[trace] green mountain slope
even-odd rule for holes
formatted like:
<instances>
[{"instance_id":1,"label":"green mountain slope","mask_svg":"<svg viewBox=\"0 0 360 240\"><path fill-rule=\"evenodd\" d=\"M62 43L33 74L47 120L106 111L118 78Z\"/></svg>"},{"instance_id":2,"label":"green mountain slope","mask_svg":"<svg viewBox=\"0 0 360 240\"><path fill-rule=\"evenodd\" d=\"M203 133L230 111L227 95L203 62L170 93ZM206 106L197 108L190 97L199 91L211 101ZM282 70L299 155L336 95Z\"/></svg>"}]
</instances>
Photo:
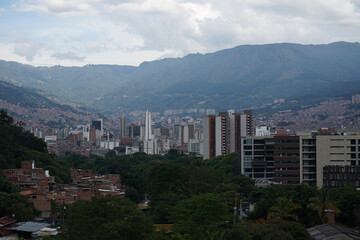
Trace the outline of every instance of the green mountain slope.
<instances>
[{"instance_id":1,"label":"green mountain slope","mask_svg":"<svg viewBox=\"0 0 360 240\"><path fill-rule=\"evenodd\" d=\"M44 108L57 107L66 110L70 110L71 108L70 106L62 105L55 102L51 100L31 89L26 88L17 86L3 81L2 82L0 77L0 99L12 104L21 105L19 106L37 108L39 107Z\"/></svg>"},{"instance_id":2,"label":"green mountain slope","mask_svg":"<svg viewBox=\"0 0 360 240\"><path fill-rule=\"evenodd\" d=\"M346 96L360 92L360 43L337 42L330 44L319 45L281 44L255 45L245 45L208 54L191 54L181 58L160 60L149 62L145 62L138 67L97 65L85 66L81 68L65 67L37 68L16 63L0 62L0 77L20 85L31 86L72 101L79 102L106 111L130 111L138 109L144 109L148 103L153 111L159 111L168 109L202 107L209 108L215 108L219 111L231 108L240 109L273 101L277 98L295 99L299 101L306 100L314 103L331 97ZM205 104L199 105L203 100Z\"/></svg>"},{"instance_id":3,"label":"green mountain slope","mask_svg":"<svg viewBox=\"0 0 360 240\"><path fill-rule=\"evenodd\" d=\"M28 160L35 160L36 166L50 170L50 174L56 177L56 182L70 182L70 175L69 170L54 161L53 157L48 154L46 144L42 139L37 138L32 134L16 124L14 122L13 118L7 114L4 110L0 110L0 171L6 169L21 168L21 161Z\"/></svg>"}]
</instances>

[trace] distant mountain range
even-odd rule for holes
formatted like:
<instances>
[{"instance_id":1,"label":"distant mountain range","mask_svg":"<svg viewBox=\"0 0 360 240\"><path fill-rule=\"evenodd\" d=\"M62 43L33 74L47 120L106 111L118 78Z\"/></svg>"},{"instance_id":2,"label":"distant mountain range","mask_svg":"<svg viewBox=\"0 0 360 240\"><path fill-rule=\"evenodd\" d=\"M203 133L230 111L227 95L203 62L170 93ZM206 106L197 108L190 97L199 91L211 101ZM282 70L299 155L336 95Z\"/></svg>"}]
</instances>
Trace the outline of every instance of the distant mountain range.
<instances>
[{"instance_id":1,"label":"distant mountain range","mask_svg":"<svg viewBox=\"0 0 360 240\"><path fill-rule=\"evenodd\" d=\"M337 42L323 45L305 45L284 43L263 45L244 45L208 54L191 54L181 58L166 59L142 63L139 67L107 65L89 65L82 67L34 67L13 62L0 61L0 79L15 85L34 89L50 96L77 103L106 112L126 112L134 110L143 110L148 103L153 111L162 111L167 109L214 108L218 111L229 109L243 109L271 102L275 99L298 100L298 102L314 103L334 97L349 97L353 94L360 93L360 43Z\"/></svg>"}]
</instances>

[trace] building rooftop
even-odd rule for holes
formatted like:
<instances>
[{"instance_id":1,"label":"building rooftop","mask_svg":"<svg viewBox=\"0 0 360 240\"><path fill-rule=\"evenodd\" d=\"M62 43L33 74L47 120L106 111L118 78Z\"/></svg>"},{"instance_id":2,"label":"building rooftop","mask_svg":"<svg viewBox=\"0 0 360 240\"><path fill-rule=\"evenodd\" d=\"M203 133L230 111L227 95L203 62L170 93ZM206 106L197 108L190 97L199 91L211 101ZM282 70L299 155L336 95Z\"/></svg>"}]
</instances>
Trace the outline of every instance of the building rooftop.
<instances>
[{"instance_id":1,"label":"building rooftop","mask_svg":"<svg viewBox=\"0 0 360 240\"><path fill-rule=\"evenodd\" d=\"M0 219L0 227L3 227L11 224L16 222L16 220L12 218L6 216L1 218Z\"/></svg>"},{"instance_id":2,"label":"building rooftop","mask_svg":"<svg viewBox=\"0 0 360 240\"><path fill-rule=\"evenodd\" d=\"M321 224L323 225L318 225L311 228L308 228L307 230L312 239L317 240L351 240L353 239L360 240L360 235L359 231L355 230L355 229L343 227L331 224Z\"/></svg>"},{"instance_id":3,"label":"building rooftop","mask_svg":"<svg viewBox=\"0 0 360 240\"><path fill-rule=\"evenodd\" d=\"M26 222L16 227L10 229L12 230L24 232L36 232L46 227L48 227L51 225L47 223L31 222Z\"/></svg>"}]
</instances>

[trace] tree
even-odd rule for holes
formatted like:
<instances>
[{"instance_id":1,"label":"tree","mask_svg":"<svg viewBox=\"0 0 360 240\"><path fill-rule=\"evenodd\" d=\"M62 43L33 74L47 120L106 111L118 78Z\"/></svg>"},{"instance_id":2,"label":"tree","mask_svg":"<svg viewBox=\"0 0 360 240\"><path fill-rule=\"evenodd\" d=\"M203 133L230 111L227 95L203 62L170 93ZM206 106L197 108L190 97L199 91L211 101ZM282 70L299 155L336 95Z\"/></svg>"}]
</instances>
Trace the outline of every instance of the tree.
<instances>
[{"instance_id":1,"label":"tree","mask_svg":"<svg viewBox=\"0 0 360 240\"><path fill-rule=\"evenodd\" d=\"M139 194L135 188L131 187L127 187L125 193L125 197L132 201L133 202L137 204L139 203L140 199L140 198Z\"/></svg>"},{"instance_id":2,"label":"tree","mask_svg":"<svg viewBox=\"0 0 360 240\"><path fill-rule=\"evenodd\" d=\"M318 195L317 197L313 197L309 199L310 203L307 206L307 207L316 211L322 223L326 223L327 222L327 218L325 214L325 210L331 210L335 212L335 213L339 213L341 212L335 205L336 201L330 201L328 191L328 189L324 188L323 188L318 191Z\"/></svg>"},{"instance_id":3,"label":"tree","mask_svg":"<svg viewBox=\"0 0 360 240\"><path fill-rule=\"evenodd\" d=\"M284 220L288 220L290 219L294 220L298 220L298 218L295 214L291 214L297 209L302 207L298 204L294 203L292 199L288 199L284 197L279 197L281 198L277 198L275 204L269 209L268 218L279 218Z\"/></svg>"},{"instance_id":4,"label":"tree","mask_svg":"<svg viewBox=\"0 0 360 240\"><path fill-rule=\"evenodd\" d=\"M349 185L345 187L339 187L330 189L330 197L332 200L336 200L336 207L338 207L341 211L341 212L337 217L337 221L352 227L358 226L360 224L360 220L356 216L356 212L359 212L360 208L360 191L358 191L353 185Z\"/></svg>"},{"instance_id":5,"label":"tree","mask_svg":"<svg viewBox=\"0 0 360 240\"><path fill-rule=\"evenodd\" d=\"M70 206L64 224L61 228L61 232L59 239L97 240L98 239L129 239L133 240L144 239L149 239L153 233L153 229L152 224L136 206L126 198L108 196L102 197L93 197L91 201L79 201Z\"/></svg>"},{"instance_id":6,"label":"tree","mask_svg":"<svg viewBox=\"0 0 360 240\"><path fill-rule=\"evenodd\" d=\"M233 229L233 233L226 239L235 239L258 240L270 240L274 239L293 240L307 240L311 238L306 230L300 223L291 221L285 221L281 219L267 219L269 220L262 219L258 219L255 223L250 223L245 221L238 225Z\"/></svg>"},{"instance_id":7,"label":"tree","mask_svg":"<svg viewBox=\"0 0 360 240\"><path fill-rule=\"evenodd\" d=\"M178 232L182 234L190 234L192 239L204 239L207 235L210 232L222 225L227 223L231 218L228 214L228 208L226 203L221 199L219 195L214 194L210 193L195 195L188 199L180 201L179 203L170 209L170 222L174 223L173 230Z\"/></svg>"},{"instance_id":8,"label":"tree","mask_svg":"<svg viewBox=\"0 0 360 240\"><path fill-rule=\"evenodd\" d=\"M16 192L17 193L6 193L0 192L0 216L7 216L12 217L18 220L19 221L27 221L31 220L35 217L36 213L36 209L34 207L33 203L28 200L23 196Z\"/></svg>"},{"instance_id":9,"label":"tree","mask_svg":"<svg viewBox=\"0 0 360 240\"><path fill-rule=\"evenodd\" d=\"M19 188L13 184L3 176L1 174L0 176L0 192L11 193L19 192Z\"/></svg>"}]
</instances>

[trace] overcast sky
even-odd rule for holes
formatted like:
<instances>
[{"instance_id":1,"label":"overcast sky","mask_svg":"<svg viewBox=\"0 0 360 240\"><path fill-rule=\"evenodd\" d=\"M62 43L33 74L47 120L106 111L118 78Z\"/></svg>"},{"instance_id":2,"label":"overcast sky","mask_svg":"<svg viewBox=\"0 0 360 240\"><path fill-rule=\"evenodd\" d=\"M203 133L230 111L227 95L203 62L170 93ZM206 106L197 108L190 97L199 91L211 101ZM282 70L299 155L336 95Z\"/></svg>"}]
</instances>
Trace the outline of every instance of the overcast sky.
<instances>
[{"instance_id":1,"label":"overcast sky","mask_svg":"<svg viewBox=\"0 0 360 240\"><path fill-rule=\"evenodd\" d=\"M63 65L68 66L81 66L87 64L105 64L138 65L142 62L169 57L181 57L190 53L207 53L244 44L260 44L286 42L308 44L330 43L337 41L359 42L360 36L360 0L0 0L0 59L14 61L39 66Z\"/></svg>"}]
</instances>

